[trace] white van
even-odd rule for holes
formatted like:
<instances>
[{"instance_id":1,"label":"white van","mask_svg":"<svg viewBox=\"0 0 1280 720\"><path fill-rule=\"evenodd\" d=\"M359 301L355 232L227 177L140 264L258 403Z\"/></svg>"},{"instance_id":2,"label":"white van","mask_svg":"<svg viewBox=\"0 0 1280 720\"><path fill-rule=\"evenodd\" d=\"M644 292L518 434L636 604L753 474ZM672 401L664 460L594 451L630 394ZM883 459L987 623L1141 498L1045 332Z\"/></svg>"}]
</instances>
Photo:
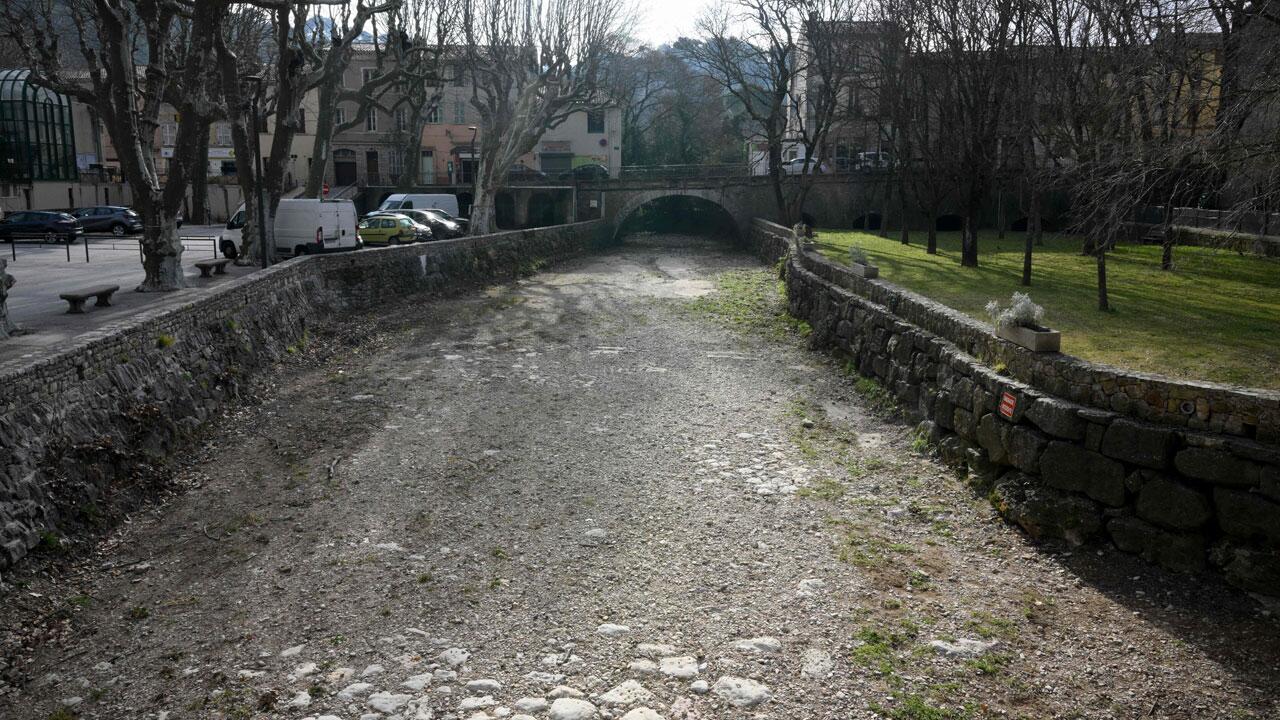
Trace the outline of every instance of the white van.
<instances>
[{"instance_id":1,"label":"white van","mask_svg":"<svg viewBox=\"0 0 1280 720\"><path fill-rule=\"evenodd\" d=\"M377 209L381 211L408 209L441 209L456 217L460 214L457 196L450 194L390 194Z\"/></svg>"},{"instance_id":2,"label":"white van","mask_svg":"<svg viewBox=\"0 0 1280 720\"><path fill-rule=\"evenodd\" d=\"M277 254L297 255L358 249L362 244L357 233L357 213L353 203L350 199L328 200L302 198L298 199L282 199L279 204L274 225L274 237ZM231 257L238 251L245 222L245 208L243 203L220 234L219 247L224 255Z\"/></svg>"}]
</instances>

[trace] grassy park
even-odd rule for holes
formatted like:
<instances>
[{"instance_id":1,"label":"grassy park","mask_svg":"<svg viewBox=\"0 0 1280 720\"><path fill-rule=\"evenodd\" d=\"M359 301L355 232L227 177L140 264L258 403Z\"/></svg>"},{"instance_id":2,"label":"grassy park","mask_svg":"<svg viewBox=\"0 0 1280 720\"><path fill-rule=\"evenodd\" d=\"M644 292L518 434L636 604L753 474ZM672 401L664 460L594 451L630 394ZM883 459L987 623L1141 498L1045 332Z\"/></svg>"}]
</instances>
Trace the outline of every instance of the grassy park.
<instances>
[{"instance_id":1,"label":"grassy park","mask_svg":"<svg viewBox=\"0 0 1280 720\"><path fill-rule=\"evenodd\" d=\"M1081 256L1078 237L1046 235L1044 244L1035 248L1032 287L1020 287L1024 235L1010 232L1003 241L992 231L979 238L980 268L960 267L960 233L939 233L937 256L925 253L923 233L913 234L910 245L902 245L894 232L888 239L861 231L820 230L816 240L819 251L847 263L849 247L856 242L880 269L880 276L989 323L983 308L991 298L1006 303L1013 291L1026 291L1045 308L1047 324L1061 331L1063 352L1101 363L1180 378L1205 380L1280 390L1280 259L1243 256L1232 251L1199 247L1177 247L1174 272L1161 271L1159 246L1120 245L1107 259L1110 312L1096 310L1096 263L1092 257Z\"/></svg>"}]
</instances>

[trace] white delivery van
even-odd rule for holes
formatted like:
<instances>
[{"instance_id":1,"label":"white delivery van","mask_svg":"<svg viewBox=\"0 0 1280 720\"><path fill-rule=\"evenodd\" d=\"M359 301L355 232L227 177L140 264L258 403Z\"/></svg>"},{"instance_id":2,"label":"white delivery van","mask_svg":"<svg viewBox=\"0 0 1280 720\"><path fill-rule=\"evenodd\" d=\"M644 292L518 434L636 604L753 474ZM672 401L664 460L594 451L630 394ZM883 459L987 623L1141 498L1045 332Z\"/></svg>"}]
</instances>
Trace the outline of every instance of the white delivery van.
<instances>
[{"instance_id":1,"label":"white delivery van","mask_svg":"<svg viewBox=\"0 0 1280 720\"><path fill-rule=\"evenodd\" d=\"M328 200L302 198L280 200L274 224L274 239L277 254L297 255L358 249L361 245L357 232L357 213L353 203L350 199ZM245 224L245 208L242 204L220 233L219 247L224 256L233 257L239 248L242 228Z\"/></svg>"},{"instance_id":2,"label":"white delivery van","mask_svg":"<svg viewBox=\"0 0 1280 720\"><path fill-rule=\"evenodd\" d=\"M451 194L390 194L377 209L383 211L391 211L403 209L414 209L418 210L438 208L444 210L454 217L460 215L457 197Z\"/></svg>"}]
</instances>

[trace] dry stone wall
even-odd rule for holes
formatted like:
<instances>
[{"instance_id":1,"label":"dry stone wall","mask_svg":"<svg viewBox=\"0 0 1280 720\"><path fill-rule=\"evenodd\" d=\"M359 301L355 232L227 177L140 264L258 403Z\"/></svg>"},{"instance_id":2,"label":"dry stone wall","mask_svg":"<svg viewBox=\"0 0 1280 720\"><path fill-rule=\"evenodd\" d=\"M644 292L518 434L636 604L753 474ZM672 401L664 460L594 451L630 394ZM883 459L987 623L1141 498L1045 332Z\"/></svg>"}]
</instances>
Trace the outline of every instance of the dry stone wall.
<instances>
[{"instance_id":1,"label":"dry stone wall","mask_svg":"<svg viewBox=\"0 0 1280 720\"><path fill-rule=\"evenodd\" d=\"M17 562L48 533L56 534L92 520L109 497L129 492L146 492L146 480L184 446L221 405L236 396L251 373L271 365L304 337L308 325L331 313L374 306L413 292L438 291L506 278L588 249L603 228L599 221L335 255L300 257L248 276L237 278L184 305L149 311L84 335L71 347L38 359L25 358L0 365L0 569Z\"/></svg>"},{"instance_id":2,"label":"dry stone wall","mask_svg":"<svg viewBox=\"0 0 1280 720\"><path fill-rule=\"evenodd\" d=\"M752 226L752 242L766 260L786 255L785 273L791 314L812 324L814 344L847 357L861 374L875 379L893 393L949 461L964 464L1001 513L1036 537L1058 538L1073 543L1110 540L1118 548L1180 572L1221 571L1235 586L1280 596L1280 446L1275 395L1124 372L1055 353L1038 356L997 338L989 327L883 280L865 280L813 252L804 250L785 228L758 220ZM1006 393L1014 402L1007 418L999 408ZM1181 412L1172 402L1193 402L1195 412Z\"/></svg>"}]
</instances>

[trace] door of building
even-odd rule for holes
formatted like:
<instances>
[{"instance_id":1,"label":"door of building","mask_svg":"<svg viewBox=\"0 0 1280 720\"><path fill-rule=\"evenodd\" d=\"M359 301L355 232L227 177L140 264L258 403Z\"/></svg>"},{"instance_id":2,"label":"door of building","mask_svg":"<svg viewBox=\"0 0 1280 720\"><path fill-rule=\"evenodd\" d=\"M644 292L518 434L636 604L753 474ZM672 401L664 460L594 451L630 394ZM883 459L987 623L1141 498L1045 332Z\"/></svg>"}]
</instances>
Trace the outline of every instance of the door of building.
<instances>
[{"instance_id":1,"label":"door of building","mask_svg":"<svg viewBox=\"0 0 1280 720\"><path fill-rule=\"evenodd\" d=\"M338 187L346 186L355 184L357 180L357 170L355 152L346 148L334 151L334 185Z\"/></svg>"},{"instance_id":2,"label":"door of building","mask_svg":"<svg viewBox=\"0 0 1280 720\"><path fill-rule=\"evenodd\" d=\"M435 175L434 150L421 150L419 165L420 184L427 185L435 184Z\"/></svg>"},{"instance_id":3,"label":"door of building","mask_svg":"<svg viewBox=\"0 0 1280 720\"><path fill-rule=\"evenodd\" d=\"M366 151L366 164L367 184L375 186L383 184L380 177L379 156L377 150Z\"/></svg>"}]
</instances>

